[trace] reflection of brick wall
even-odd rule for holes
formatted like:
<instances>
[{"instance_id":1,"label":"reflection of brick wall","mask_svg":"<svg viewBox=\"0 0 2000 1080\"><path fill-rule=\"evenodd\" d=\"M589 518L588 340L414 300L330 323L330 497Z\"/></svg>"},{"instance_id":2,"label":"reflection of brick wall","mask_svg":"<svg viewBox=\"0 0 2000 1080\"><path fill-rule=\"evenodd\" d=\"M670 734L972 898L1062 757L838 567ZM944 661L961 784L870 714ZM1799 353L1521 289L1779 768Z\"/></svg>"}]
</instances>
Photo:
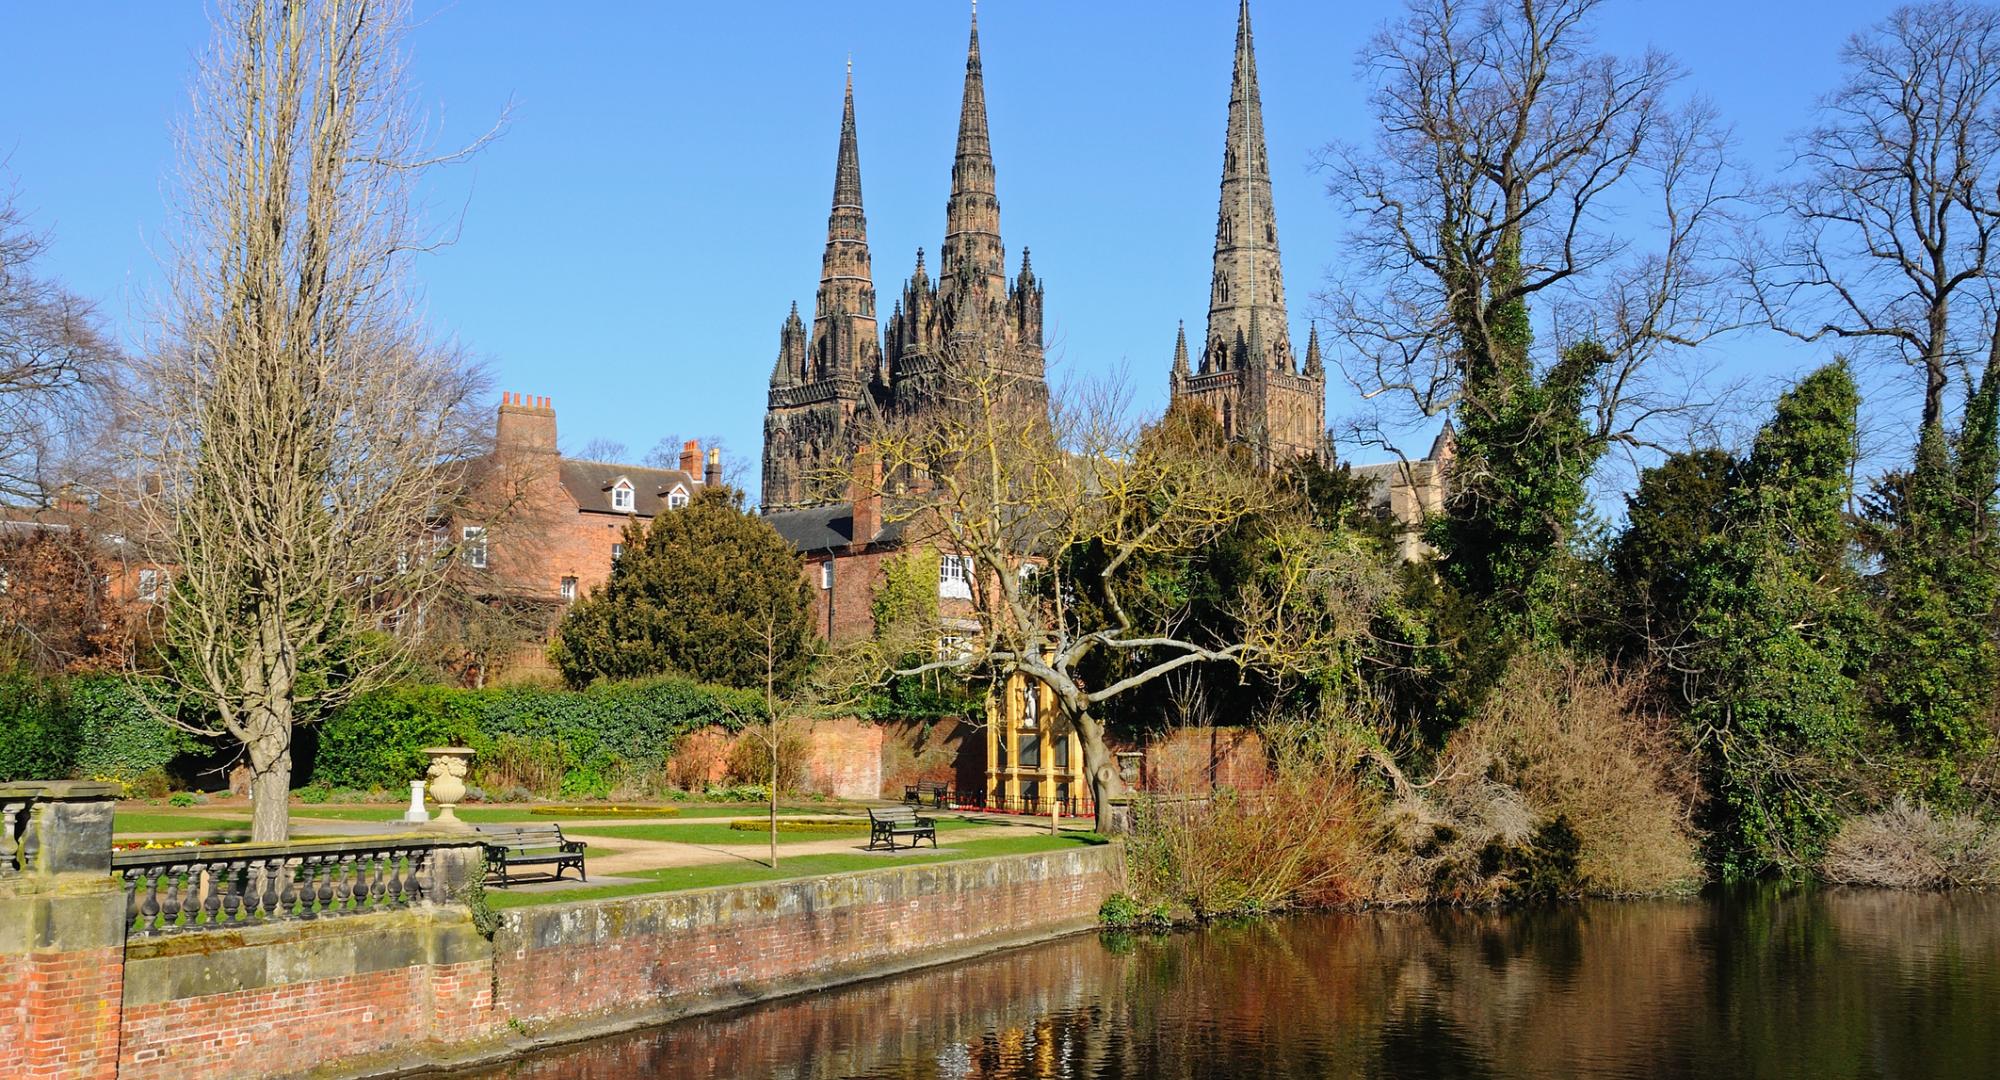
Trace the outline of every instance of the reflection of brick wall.
<instances>
[{"instance_id":1,"label":"reflection of brick wall","mask_svg":"<svg viewBox=\"0 0 2000 1080\"><path fill-rule=\"evenodd\" d=\"M865 799L879 797L883 787L882 766L883 731L874 724L850 718L816 722L807 737L806 785L809 790L840 798Z\"/></svg>"},{"instance_id":2,"label":"reflection of brick wall","mask_svg":"<svg viewBox=\"0 0 2000 1080\"><path fill-rule=\"evenodd\" d=\"M1168 792L1191 792L1222 788L1253 790L1265 787L1269 778L1268 754L1261 738L1252 728L1194 727L1173 730L1144 747L1143 786L1149 790Z\"/></svg>"}]
</instances>

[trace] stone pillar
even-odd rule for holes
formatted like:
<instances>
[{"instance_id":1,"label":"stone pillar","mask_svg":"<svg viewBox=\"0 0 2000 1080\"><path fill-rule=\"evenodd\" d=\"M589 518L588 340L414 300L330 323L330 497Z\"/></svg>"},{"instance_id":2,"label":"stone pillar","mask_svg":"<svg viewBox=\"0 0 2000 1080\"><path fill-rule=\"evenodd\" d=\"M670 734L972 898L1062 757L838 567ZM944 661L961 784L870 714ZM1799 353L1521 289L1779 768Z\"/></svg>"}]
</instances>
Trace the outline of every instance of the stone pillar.
<instances>
[{"instance_id":1,"label":"stone pillar","mask_svg":"<svg viewBox=\"0 0 2000 1080\"><path fill-rule=\"evenodd\" d=\"M114 786L98 782L0 783L0 1076L30 1078L115 1078L119 1061L126 909L123 890L111 875L111 844Z\"/></svg>"}]
</instances>

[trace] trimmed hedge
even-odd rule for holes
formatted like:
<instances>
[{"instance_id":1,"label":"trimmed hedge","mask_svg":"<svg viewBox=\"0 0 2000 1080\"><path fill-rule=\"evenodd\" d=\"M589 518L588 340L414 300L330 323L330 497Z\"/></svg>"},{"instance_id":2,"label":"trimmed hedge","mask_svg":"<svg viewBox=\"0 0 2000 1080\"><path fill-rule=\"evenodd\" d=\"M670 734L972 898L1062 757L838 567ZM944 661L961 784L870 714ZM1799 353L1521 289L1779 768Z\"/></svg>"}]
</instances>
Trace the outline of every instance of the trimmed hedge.
<instances>
[{"instance_id":1,"label":"trimmed hedge","mask_svg":"<svg viewBox=\"0 0 2000 1080\"><path fill-rule=\"evenodd\" d=\"M0 781L65 779L72 777L112 777L127 780L161 772L183 754L199 753L203 746L193 737L160 721L141 698L142 691L116 675L82 676L65 681L30 675L0 677Z\"/></svg>"},{"instance_id":2,"label":"trimmed hedge","mask_svg":"<svg viewBox=\"0 0 2000 1080\"><path fill-rule=\"evenodd\" d=\"M319 725L312 782L333 787L398 788L423 775L428 763L423 748L444 745L468 746L484 755L503 745L514 755L530 752L560 779L559 791L537 791L569 797L604 797L617 784L658 772L681 736L711 725L733 730L763 714L760 695L671 678L638 682L602 684L578 691L523 686L473 690L434 686L393 687L357 698ZM474 775L481 775L482 761L474 758Z\"/></svg>"}]
</instances>

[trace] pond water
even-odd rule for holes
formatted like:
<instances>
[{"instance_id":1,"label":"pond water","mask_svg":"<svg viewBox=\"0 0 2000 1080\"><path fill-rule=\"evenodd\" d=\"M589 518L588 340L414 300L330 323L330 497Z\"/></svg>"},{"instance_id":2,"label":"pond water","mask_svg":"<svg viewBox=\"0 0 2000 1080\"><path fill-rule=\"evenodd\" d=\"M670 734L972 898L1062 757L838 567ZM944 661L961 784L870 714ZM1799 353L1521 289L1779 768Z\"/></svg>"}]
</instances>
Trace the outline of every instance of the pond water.
<instances>
[{"instance_id":1,"label":"pond water","mask_svg":"<svg viewBox=\"0 0 2000 1080\"><path fill-rule=\"evenodd\" d=\"M464 1076L495 1078L821 1078L1264 1077L1811 1078L2000 1077L2000 895L1761 889L1676 901L1602 903L1510 913L1418 912L1318 915L1155 936L1087 935L832 991L801 996L572 1047Z\"/></svg>"}]
</instances>

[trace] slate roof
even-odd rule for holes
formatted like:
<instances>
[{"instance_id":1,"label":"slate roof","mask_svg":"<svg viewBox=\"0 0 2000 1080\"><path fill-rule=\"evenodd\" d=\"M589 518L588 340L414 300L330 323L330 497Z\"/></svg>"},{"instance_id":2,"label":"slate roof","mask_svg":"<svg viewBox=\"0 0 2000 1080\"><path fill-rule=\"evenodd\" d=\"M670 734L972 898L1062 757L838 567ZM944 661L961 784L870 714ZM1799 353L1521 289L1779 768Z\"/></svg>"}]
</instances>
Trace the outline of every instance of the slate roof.
<instances>
[{"instance_id":1,"label":"slate roof","mask_svg":"<svg viewBox=\"0 0 2000 1080\"><path fill-rule=\"evenodd\" d=\"M764 515L764 519L798 552L809 553L848 547L853 541L853 505L850 501L792 510L773 511ZM890 522L881 526L873 537L866 538L869 543L889 544L898 539L902 531L902 522Z\"/></svg>"},{"instance_id":2,"label":"slate roof","mask_svg":"<svg viewBox=\"0 0 2000 1080\"><path fill-rule=\"evenodd\" d=\"M665 469L564 458L560 461L559 480L582 510L622 514L628 511L614 509L610 491L620 478L628 479L634 487L634 504L629 512L643 517L653 517L666 508L665 494L677 485L684 487L691 499L701 490L701 481L678 469Z\"/></svg>"}]
</instances>

